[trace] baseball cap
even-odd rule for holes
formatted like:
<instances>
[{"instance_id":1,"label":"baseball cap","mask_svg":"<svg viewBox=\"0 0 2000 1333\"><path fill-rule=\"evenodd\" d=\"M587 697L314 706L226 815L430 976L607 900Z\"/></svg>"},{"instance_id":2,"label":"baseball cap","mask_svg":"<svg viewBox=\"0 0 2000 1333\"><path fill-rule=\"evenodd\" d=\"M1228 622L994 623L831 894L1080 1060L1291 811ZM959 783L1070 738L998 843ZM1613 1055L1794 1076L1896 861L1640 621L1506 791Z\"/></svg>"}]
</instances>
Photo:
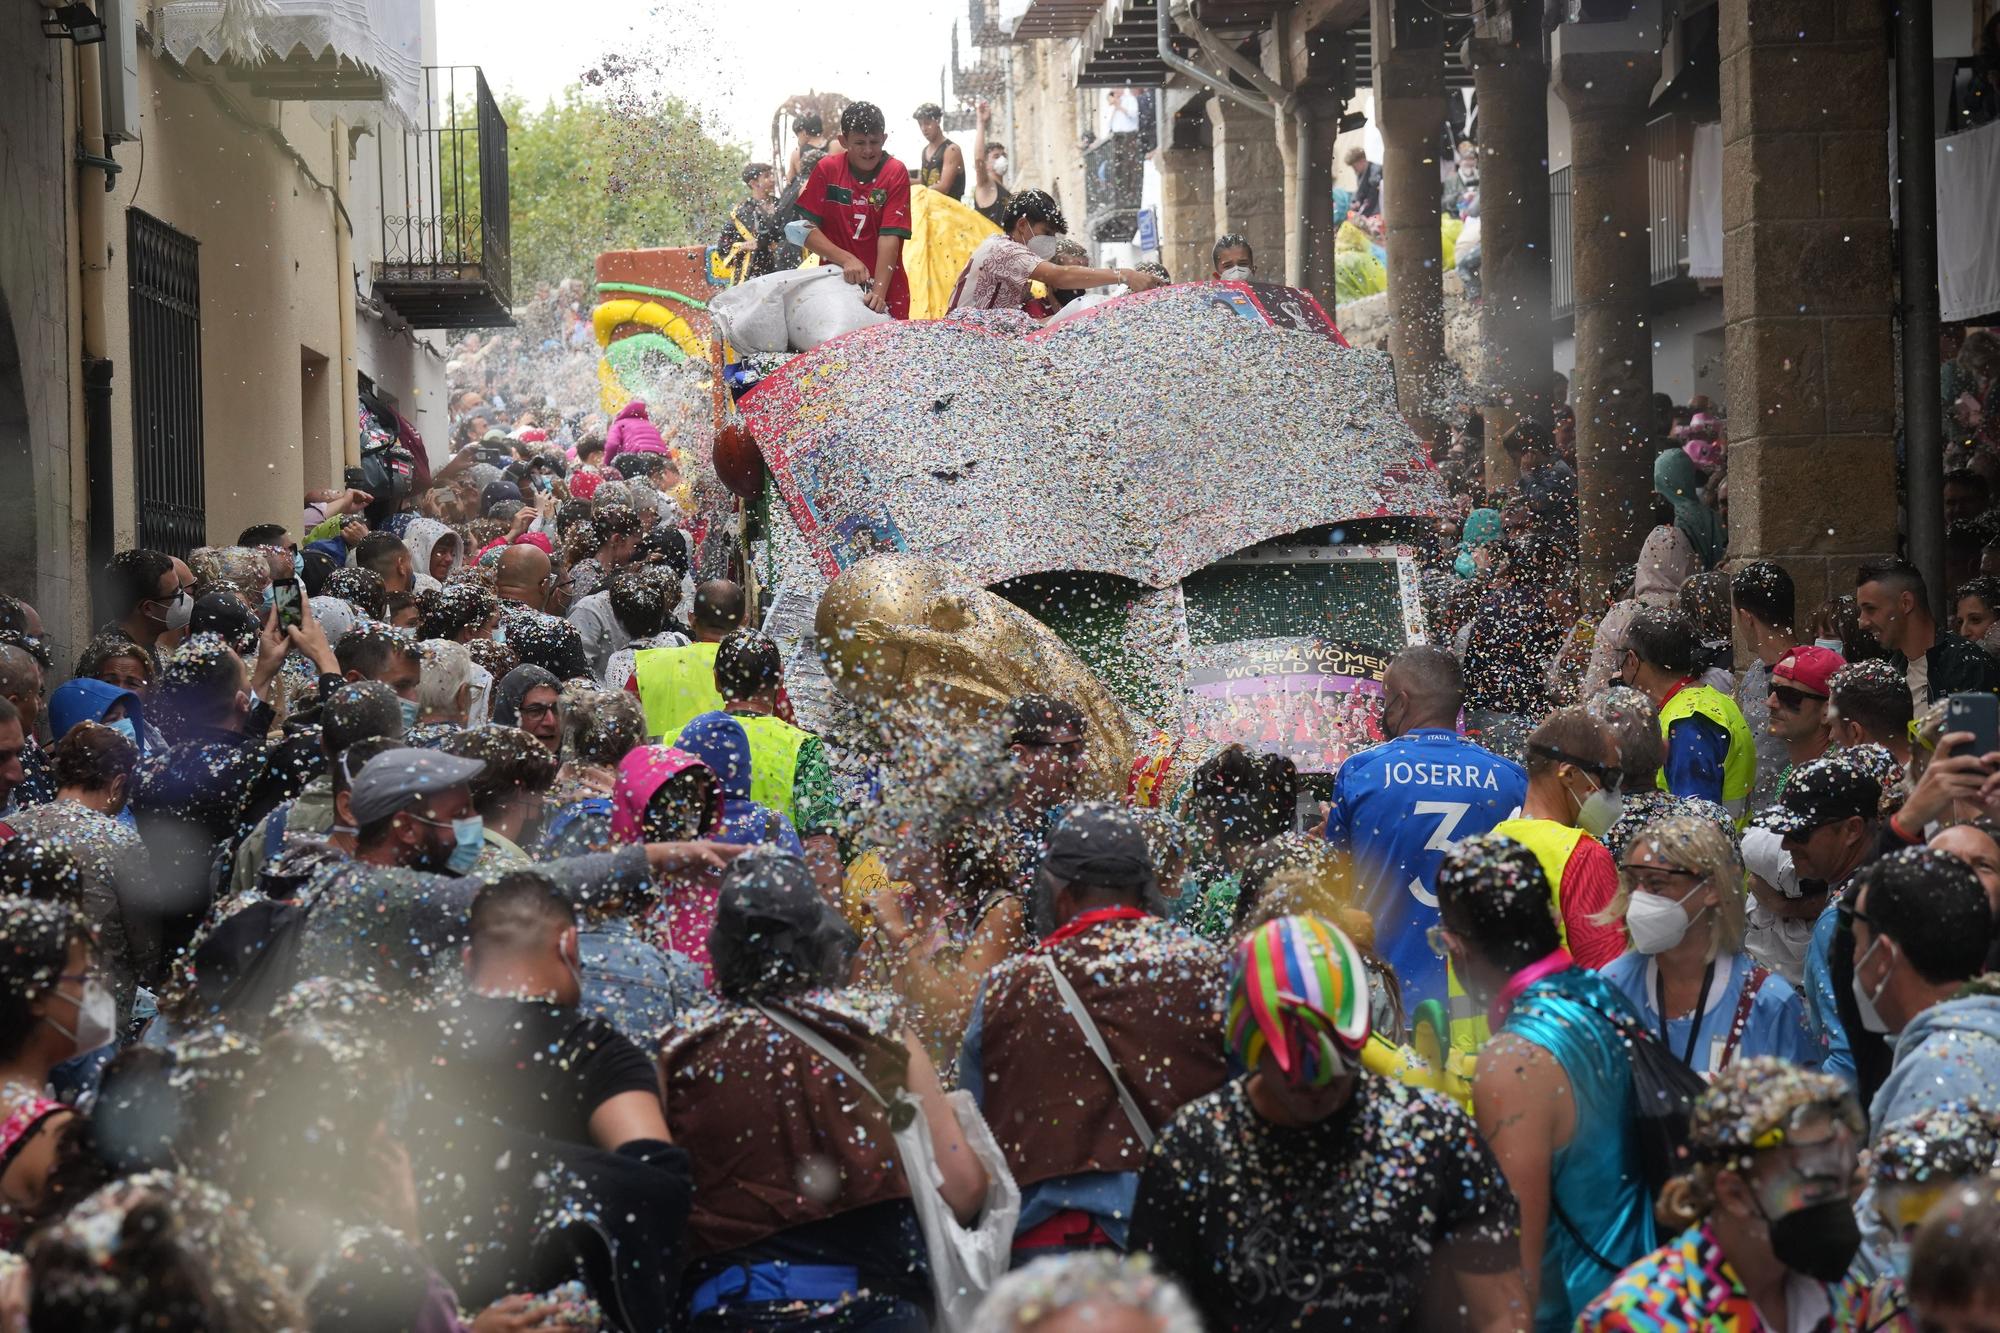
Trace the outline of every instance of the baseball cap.
<instances>
[{"instance_id":1,"label":"baseball cap","mask_svg":"<svg viewBox=\"0 0 2000 1333\"><path fill-rule=\"evenodd\" d=\"M1795 769L1779 801L1760 812L1751 823L1783 837L1803 836L1823 826L1851 817L1874 818L1878 813L1881 789L1877 778L1839 757L1818 759Z\"/></svg>"},{"instance_id":2,"label":"baseball cap","mask_svg":"<svg viewBox=\"0 0 2000 1333\"><path fill-rule=\"evenodd\" d=\"M520 502L523 498L518 486L510 481L495 481L488 484L481 493L481 515L489 514L497 504L509 501Z\"/></svg>"},{"instance_id":3,"label":"baseball cap","mask_svg":"<svg viewBox=\"0 0 2000 1333\"><path fill-rule=\"evenodd\" d=\"M370 824L395 814L419 798L467 784L485 768L484 762L427 749L399 748L383 752L367 762L350 784L350 798L354 819L358 825Z\"/></svg>"},{"instance_id":4,"label":"baseball cap","mask_svg":"<svg viewBox=\"0 0 2000 1333\"><path fill-rule=\"evenodd\" d=\"M1741 846L1745 868L1788 898L1796 899L1804 896L1791 855L1783 849L1782 835L1761 827L1751 827L1743 832Z\"/></svg>"},{"instance_id":5,"label":"baseball cap","mask_svg":"<svg viewBox=\"0 0 2000 1333\"><path fill-rule=\"evenodd\" d=\"M1839 653L1816 645L1798 645L1787 651L1771 670L1772 684L1787 686L1817 698L1830 698L1830 682L1833 675L1848 664Z\"/></svg>"},{"instance_id":6,"label":"baseball cap","mask_svg":"<svg viewBox=\"0 0 2000 1333\"><path fill-rule=\"evenodd\" d=\"M1055 878L1066 883L1081 882L1114 886L1139 886L1151 891L1158 882L1149 844L1138 818L1129 808L1105 802L1090 802L1069 806L1049 838L1041 865Z\"/></svg>"}]
</instances>

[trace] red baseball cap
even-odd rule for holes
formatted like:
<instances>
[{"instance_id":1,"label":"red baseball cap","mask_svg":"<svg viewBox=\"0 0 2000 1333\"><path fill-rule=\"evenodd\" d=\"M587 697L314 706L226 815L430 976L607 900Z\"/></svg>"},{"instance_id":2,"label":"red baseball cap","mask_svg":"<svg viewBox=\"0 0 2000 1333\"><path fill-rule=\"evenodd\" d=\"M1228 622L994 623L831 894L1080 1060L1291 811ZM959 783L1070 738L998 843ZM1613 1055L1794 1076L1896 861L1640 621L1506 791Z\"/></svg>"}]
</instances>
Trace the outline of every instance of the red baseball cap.
<instances>
[{"instance_id":1,"label":"red baseball cap","mask_svg":"<svg viewBox=\"0 0 2000 1333\"><path fill-rule=\"evenodd\" d=\"M1816 645L1800 645L1789 650L1771 670L1773 685L1783 685L1820 699L1830 698L1830 678L1847 664L1839 653Z\"/></svg>"}]
</instances>

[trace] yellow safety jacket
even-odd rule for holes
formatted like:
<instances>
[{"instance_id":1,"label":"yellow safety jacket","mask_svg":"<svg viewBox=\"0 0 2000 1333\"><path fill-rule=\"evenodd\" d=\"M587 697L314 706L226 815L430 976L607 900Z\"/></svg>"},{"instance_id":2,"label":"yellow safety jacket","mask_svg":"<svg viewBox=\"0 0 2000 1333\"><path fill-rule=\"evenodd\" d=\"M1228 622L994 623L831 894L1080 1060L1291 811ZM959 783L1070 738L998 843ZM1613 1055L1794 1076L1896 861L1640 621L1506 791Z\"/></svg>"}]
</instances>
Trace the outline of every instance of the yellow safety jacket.
<instances>
[{"instance_id":1,"label":"yellow safety jacket","mask_svg":"<svg viewBox=\"0 0 2000 1333\"><path fill-rule=\"evenodd\" d=\"M718 643L696 643L684 646L642 649L635 654L634 677L646 718L649 738L676 737L688 721L701 713L723 710L724 702L713 681Z\"/></svg>"},{"instance_id":2,"label":"yellow safety jacket","mask_svg":"<svg viewBox=\"0 0 2000 1333\"><path fill-rule=\"evenodd\" d=\"M729 715L744 728L748 744L751 769L750 799L777 812L796 825L794 792L800 752L813 735L774 716L737 713Z\"/></svg>"},{"instance_id":3,"label":"yellow safety jacket","mask_svg":"<svg viewBox=\"0 0 2000 1333\"><path fill-rule=\"evenodd\" d=\"M1726 730L1729 741L1724 764L1722 797L1725 802L1743 801L1748 795L1755 780L1756 764L1754 740L1740 709L1733 699L1708 685L1690 684L1677 691L1658 711L1663 741L1674 723L1695 716L1703 717ZM1659 790L1668 790L1667 775L1663 767L1656 778Z\"/></svg>"},{"instance_id":4,"label":"yellow safety jacket","mask_svg":"<svg viewBox=\"0 0 2000 1333\"><path fill-rule=\"evenodd\" d=\"M1551 901L1563 946L1567 948L1567 934L1562 911L1561 889L1565 868L1584 834L1581 829L1545 819L1515 818L1499 822L1492 831L1522 845L1534 854L1550 884ZM1454 1074L1469 1080L1471 1059L1491 1033L1487 1016L1464 991L1454 971L1448 970L1449 1037L1452 1050L1447 1058Z\"/></svg>"}]
</instances>

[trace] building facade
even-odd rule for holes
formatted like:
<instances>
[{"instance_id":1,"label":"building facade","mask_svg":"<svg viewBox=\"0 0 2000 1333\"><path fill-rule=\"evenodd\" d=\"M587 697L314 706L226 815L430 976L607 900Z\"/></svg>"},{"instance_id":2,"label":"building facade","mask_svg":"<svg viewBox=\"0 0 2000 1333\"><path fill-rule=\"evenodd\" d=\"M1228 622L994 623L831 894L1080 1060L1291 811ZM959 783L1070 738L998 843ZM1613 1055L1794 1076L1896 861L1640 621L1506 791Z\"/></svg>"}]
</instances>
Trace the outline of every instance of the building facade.
<instances>
[{"instance_id":1,"label":"building facade","mask_svg":"<svg viewBox=\"0 0 2000 1333\"><path fill-rule=\"evenodd\" d=\"M0 470L12 521L0 526L0 588L39 608L61 658L74 651L96 621L89 580L112 551L145 544L182 554L200 544L226 544L254 521L297 522L304 491L337 486L359 453L364 415L409 423L440 464L447 431L443 347L437 291L463 276L436 247L441 194L452 194L422 136L453 112L429 61L436 29L428 0L369 0L364 29L330 22L356 6L279 0L261 60L240 60L200 26L207 7L97 0L103 41L45 35L40 4L0 2L0 177L10 189L0 220ZM480 323L507 322L488 280ZM501 225L504 236L504 124L498 131Z\"/></svg>"}]
</instances>

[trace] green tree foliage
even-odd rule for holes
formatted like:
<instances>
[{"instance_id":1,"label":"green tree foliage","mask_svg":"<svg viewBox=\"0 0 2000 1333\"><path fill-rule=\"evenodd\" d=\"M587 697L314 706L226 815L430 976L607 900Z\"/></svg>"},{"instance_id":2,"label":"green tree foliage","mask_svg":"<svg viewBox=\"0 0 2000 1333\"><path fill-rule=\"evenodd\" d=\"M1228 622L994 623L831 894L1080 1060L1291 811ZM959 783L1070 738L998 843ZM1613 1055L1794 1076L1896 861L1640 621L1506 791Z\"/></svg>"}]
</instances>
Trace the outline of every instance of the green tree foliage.
<instances>
[{"instance_id":1,"label":"green tree foliage","mask_svg":"<svg viewBox=\"0 0 2000 1333\"><path fill-rule=\"evenodd\" d=\"M739 174L749 155L744 148L716 140L696 110L672 95L632 90L637 81L621 72L592 72L595 88L569 87L560 98L532 111L517 95L503 98L502 109L509 126L509 169L514 290L519 297L539 283L589 277L600 250L712 244L727 214L742 193Z\"/></svg>"}]
</instances>

